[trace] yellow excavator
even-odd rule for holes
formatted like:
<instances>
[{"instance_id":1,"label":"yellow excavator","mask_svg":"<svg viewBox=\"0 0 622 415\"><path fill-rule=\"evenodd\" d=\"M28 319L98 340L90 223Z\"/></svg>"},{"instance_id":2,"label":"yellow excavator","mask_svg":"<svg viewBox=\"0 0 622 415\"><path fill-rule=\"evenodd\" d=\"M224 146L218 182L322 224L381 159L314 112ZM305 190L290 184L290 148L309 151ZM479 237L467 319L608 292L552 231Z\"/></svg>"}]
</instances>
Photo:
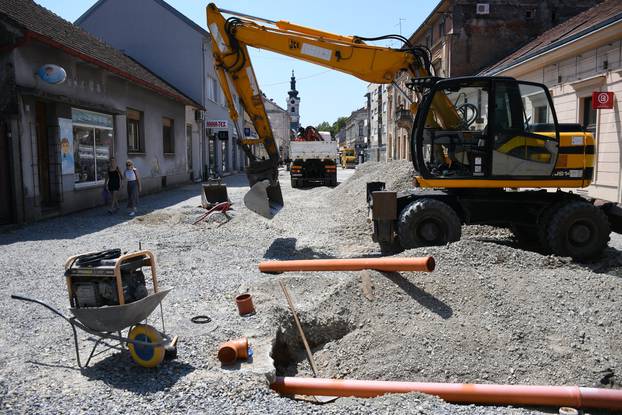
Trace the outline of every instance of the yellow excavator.
<instances>
[{"instance_id":1,"label":"yellow excavator","mask_svg":"<svg viewBox=\"0 0 622 415\"><path fill-rule=\"evenodd\" d=\"M272 218L283 205L278 176L278 151L264 106L262 94L252 67L247 46L264 49L346 73L371 83L382 84L392 83L401 90L395 79L405 70L412 79L405 86L416 93L409 110L414 116L411 134L411 152L416 173L414 190L400 193L385 190L384 182L367 183L367 196L373 222L373 238L385 251L444 244L461 238L461 224L484 224L512 228L520 242L558 255L584 259L599 255L608 244L611 222L617 233L621 222L618 206L608 202L597 206L593 202L565 189L585 188L592 182L595 144L593 137L578 124L559 124L547 86L506 77L465 77L444 79L433 75L429 49L412 44L399 34L371 38L339 35L279 20L275 21L217 8L214 4L207 5L207 20L212 42L216 70L235 126L239 115L233 101L234 89L257 131L258 139L242 138L239 142L250 160L247 173L251 189L243 199L248 208L265 217ZM388 39L403 42L401 50L377 46L368 43ZM265 161L254 158L252 146L262 145L269 156Z\"/></svg>"}]
</instances>

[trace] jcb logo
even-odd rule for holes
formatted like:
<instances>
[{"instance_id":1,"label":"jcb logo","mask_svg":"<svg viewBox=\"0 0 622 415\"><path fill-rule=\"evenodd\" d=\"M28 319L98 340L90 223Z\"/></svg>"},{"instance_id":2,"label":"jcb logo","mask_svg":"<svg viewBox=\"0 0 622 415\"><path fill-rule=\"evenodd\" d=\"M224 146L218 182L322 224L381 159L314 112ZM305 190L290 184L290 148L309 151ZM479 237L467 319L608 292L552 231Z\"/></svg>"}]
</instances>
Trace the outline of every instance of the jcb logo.
<instances>
[{"instance_id":1,"label":"jcb logo","mask_svg":"<svg viewBox=\"0 0 622 415\"><path fill-rule=\"evenodd\" d=\"M294 40L289 40L289 48L292 49L299 49L299 47L300 47L298 42Z\"/></svg>"}]
</instances>

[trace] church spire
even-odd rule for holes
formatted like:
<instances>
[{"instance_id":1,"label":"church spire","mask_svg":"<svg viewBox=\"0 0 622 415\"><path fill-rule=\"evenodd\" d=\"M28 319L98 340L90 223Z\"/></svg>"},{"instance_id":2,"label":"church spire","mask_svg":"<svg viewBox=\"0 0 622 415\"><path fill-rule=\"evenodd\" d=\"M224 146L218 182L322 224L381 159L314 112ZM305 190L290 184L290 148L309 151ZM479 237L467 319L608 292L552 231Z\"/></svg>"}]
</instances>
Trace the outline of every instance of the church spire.
<instances>
[{"instance_id":1,"label":"church spire","mask_svg":"<svg viewBox=\"0 0 622 415\"><path fill-rule=\"evenodd\" d=\"M290 98L294 98L298 97L298 92L296 89L296 81L294 73L294 70L292 70L292 75L290 79L290 90L288 93L288 94Z\"/></svg>"}]
</instances>

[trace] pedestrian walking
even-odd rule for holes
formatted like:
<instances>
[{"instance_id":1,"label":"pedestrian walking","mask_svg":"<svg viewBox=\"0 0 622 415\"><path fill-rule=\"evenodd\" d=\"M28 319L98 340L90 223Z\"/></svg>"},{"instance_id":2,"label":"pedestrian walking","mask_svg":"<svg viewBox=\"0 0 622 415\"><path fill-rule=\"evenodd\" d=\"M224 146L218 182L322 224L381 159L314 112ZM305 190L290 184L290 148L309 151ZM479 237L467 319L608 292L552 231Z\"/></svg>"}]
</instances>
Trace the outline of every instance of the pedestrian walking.
<instances>
[{"instance_id":1,"label":"pedestrian walking","mask_svg":"<svg viewBox=\"0 0 622 415\"><path fill-rule=\"evenodd\" d=\"M126 164L126 168L124 172L125 178L127 180L128 202L129 216L135 216L137 209L139 194L141 190L141 182L140 177L138 171L131 160L127 160Z\"/></svg>"},{"instance_id":2,"label":"pedestrian walking","mask_svg":"<svg viewBox=\"0 0 622 415\"><path fill-rule=\"evenodd\" d=\"M118 198L118 194L123 177L117 164L116 160L113 156L110 160L109 166L105 183L105 189L110 193L111 199L111 205L108 211L110 213L114 213L119 210Z\"/></svg>"}]
</instances>

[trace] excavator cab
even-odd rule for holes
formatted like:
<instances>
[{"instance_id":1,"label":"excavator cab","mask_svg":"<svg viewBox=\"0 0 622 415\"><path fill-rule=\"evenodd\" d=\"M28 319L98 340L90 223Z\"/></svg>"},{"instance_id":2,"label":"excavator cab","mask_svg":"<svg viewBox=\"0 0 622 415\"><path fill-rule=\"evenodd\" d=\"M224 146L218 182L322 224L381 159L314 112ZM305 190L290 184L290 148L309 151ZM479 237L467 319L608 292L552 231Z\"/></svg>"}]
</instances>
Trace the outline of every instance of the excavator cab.
<instances>
[{"instance_id":1,"label":"excavator cab","mask_svg":"<svg viewBox=\"0 0 622 415\"><path fill-rule=\"evenodd\" d=\"M428 180L435 184L442 180L442 187L516 187L515 180L532 180L551 179L557 177L556 163L559 155L559 128L549 92L544 85L507 78L480 77L439 80L425 93L417 114L413 130L414 158L423 183ZM483 185L483 180L492 180L496 182L495 186Z\"/></svg>"}]
</instances>

